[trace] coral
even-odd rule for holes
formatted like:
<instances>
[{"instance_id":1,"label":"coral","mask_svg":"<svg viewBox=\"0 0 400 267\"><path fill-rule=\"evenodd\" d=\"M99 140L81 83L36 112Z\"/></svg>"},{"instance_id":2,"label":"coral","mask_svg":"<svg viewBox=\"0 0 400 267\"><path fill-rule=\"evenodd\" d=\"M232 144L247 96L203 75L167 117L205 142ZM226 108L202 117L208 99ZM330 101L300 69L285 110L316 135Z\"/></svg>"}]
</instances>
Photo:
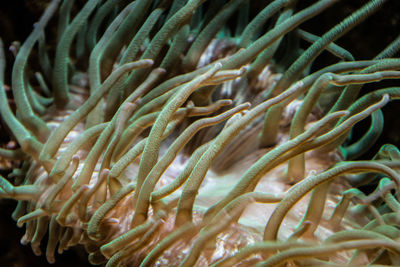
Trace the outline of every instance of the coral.
<instances>
[{"instance_id":1,"label":"coral","mask_svg":"<svg viewBox=\"0 0 400 267\"><path fill-rule=\"evenodd\" d=\"M15 56L10 86L5 84L5 55L2 41L0 45L0 111L2 118L18 148L0 149L1 160L14 168L8 178L0 177L0 197L19 201L12 217L27 230L20 242L30 244L35 254L41 255L40 245L48 231L46 257L49 263L55 263L55 254L80 244L84 246L91 264L111 266L249 266L312 266L360 266L372 263L398 265L400 261L398 218L400 180L399 148L386 143L370 161L359 159L376 141L383 130L382 106L400 97L400 87L380 87L381 80L394 80L400 78L400 60L394 57L400 47L399 37L371 60L356 60L351 53L334 42L381 8L386 0L371 0L319 37L302 29L302 23L332 7L339 0L320 0L301 9L294 0L277 0L264 3L248 0L213 1L199 0L163 0L157 1L89 0L81 6L73 1L51 0L29 37L20 45L12 45ZM310 67L324 50L338 58L336 63L315 70ZM371 116L371 126L359 140L352 140L351 134L355 124ZM378 82L377 90L359 96L363 84ZM58 13L55 37L50 25ZM55 40L56 48L46 47L46 39ZM362 191L364 184L372 188L372 192ZM312 43L304 49L301 39ZM5 93L10 87L12 91L12 99ZM16 112L9 104L15 100Z\"/></svg>"}]
</instances>

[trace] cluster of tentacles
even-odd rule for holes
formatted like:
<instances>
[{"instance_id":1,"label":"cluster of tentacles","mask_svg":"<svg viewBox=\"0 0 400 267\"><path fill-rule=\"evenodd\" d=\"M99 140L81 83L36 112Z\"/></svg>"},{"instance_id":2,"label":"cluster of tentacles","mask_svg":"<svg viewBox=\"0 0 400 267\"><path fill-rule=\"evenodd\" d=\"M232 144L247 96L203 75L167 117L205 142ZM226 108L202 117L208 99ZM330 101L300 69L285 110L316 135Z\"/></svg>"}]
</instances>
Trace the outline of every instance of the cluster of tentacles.
<instances>
[{"instance_id":1,"label":"cluster of tentacles","mask_svg":"<svg viewBox=\"0 0 400 267\"><path fill-rule=\"evenodd\" d=\"M374 144L383 127L382 106L400 97L400 87L382 88L358 97L363 84L400 77L400 60L394 57L400 47L399 37L372 60L356 61L351 53L333 42L380 8L387 1L371 0L320 37L299 29L302 23L329 8L340 0L320 0L299 11L294 0L257 1L247 0L212 1L200 0L89 0L79 9L71 0L52 0L22 46L12 45L15 56L10 86L4 83L5 58L3 46L0 53L0 110L2 119L18 146L14 149L0 149L1 158L21 163L7 178L0 177L0 197L16 199L18 204L13 216L19 226L25 225L26 232L21 241L39 255L42 240L48 231L46 254L48 262L55 262L55 253L83 243L92 264L139 266L237 266L281 266L286 263L292 266L360 266L364 264L400 265L400 190L400 152L394 145L385 145L372 160L355 160ZM343 145L355 124L371 116L371 127L360 139L347 146ZM338 57L338 62L311 73L309 67L324 50ZM358 187L367 184L376 191L363 193ZM15 112L6 93L10 87L15 105ZM45 38L55 40L56 47L48 48ZM300 44L301 38L312 44L302 50ZM49 21L58 22L55 35Z\"/></svg>"}]
</instances>

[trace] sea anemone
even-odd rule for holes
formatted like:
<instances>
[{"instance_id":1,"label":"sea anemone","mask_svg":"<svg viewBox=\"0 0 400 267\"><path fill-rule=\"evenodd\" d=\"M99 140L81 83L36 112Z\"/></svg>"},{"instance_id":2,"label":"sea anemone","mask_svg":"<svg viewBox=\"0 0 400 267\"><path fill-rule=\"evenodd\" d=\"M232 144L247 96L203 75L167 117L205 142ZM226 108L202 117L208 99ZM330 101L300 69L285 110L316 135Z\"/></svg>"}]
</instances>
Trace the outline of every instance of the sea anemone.
<instances>
[{"instance_id":1,"label":"sea anemone","mask_svg":"<svg viewBox=\"0 0 400 267\"><path fill-rule=\"evenodd\" d=\"M0 51L0 112L15 147L0 150L1 160L14 167L8 178L0 177L0 197L15 199L18 203L12 217L27 230L21 240L22 244L30 244L35 254L41 255L40 243L47 233L46 259L51 263L55 262L55 253L80 244L84 245L92 265L120 266L282 266L359 266L369 264L400 264L399 224L400 152L394 145L385 144L371 160L356 160L375 144L383 128L382 106L400 97L400 87L379 88L358 97L363 84L400 78L400 59L392 58L400 47L399 37L371 60L355 60L352 54L333 42L381 8L386 0L370 0L320 37L300 29L302 23L332 7L339 0L321 0L300 9L294 0L256 1L152 0L88 0L82 7L70 1L51 0L33 31L21 46L12 45L15 56L10 86L5 85L5 57L2 41ZM315 70L309 67L324 50L338 57L338 62ZM353 125L371 116L371 127L358 141L351 137ZM55 28L48 23L58 11L58 23ZM45 37L57 43L55 49L46 45ZM304 49L303 39L312 44ZM5 93L11 87L12 96Z\"/></svg>"}]
</instances>

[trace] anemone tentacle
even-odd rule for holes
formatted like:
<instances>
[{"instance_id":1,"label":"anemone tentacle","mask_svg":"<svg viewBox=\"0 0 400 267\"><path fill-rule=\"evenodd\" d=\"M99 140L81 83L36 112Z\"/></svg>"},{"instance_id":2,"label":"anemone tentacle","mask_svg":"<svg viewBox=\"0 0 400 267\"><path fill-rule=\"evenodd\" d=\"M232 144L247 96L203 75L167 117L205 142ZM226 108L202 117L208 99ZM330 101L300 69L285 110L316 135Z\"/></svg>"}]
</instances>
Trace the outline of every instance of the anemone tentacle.
<instances>
[{"instance_id":1,"label":"anemone tentacle","mask_svg":"<svg viewBox=\"0 0 400 267\"><path fill-rule=\"evenodd\" d=\"M0 176L0 197L19 201L12 217L27 230L20 243L29 244L36 255L42 254L40 244L47 234L46 259L52 264L56 259L55 254L80 244L84 246L91 264L113 266L280 266L287 263L291 266L359 266L373 264L396 264L400 263L399 230L400 151L395 145L385 144L371 160L361 159L385 130L382 108L400 98L400 87L386 85L387 80L397 82L400 77L400 60L395 57L400 48L399 37L370 60L357 60L353 51L336 41L391 1L371 0L320 36L302 29L303 23L341 4L339 0L317 0L305 7L294 0L257 1L253 0L164 0L108 1L90 0L81 6L73 1L51 0L32 32L19 49L14 45L15 60L10 77L5 77L6 62L3 43L0 38L0 113L10 137L16 144L13 148L0 148L0 159L14 168L7 177ZM371 126L357 142L351 135L358 123L371 116ZM325 50L336 60L318 69L310 67ZM375 88L364 93L362 87L373 82ZM55 26L48 23L52 16L59 16ZM6 95L10 86L14 96ZM48 47L49 40L57 45Z\"/></svg>"}]
</instances>

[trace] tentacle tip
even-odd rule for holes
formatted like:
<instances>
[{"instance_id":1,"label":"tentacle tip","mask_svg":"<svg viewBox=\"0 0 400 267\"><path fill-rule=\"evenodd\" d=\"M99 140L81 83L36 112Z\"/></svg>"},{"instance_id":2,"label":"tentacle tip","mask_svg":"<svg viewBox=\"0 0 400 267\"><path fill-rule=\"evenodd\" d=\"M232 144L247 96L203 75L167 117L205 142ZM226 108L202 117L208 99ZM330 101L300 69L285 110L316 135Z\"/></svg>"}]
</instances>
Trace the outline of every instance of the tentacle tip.
<instances>
[{"instance_id":1,"label":"tentacle tip","mask_svg":"<svg viewBox=\"0 0 400 267\"><path fill-rule=\"evenodd\" d=\"M77 166L79 165L80 157L78 155L74 155L71 160L72 167L73 166Z\"/></svg>"},{"instance_id":2,"label":"tentacle tip","mask_svg":"<svg viewBox=\"0 0 400 267\"><path fill-rule=\"evenodd\" d=\"M95 241L99 241L101 240L101 236L100 233L92 231L88 231L90 230L88 228L87 235L91 240Z\"/></svg>"},{"instance_id":3,"label":"tentacle tip","mask_svg":"<svg viewBox=\"0 0 400 267\"><path fill-rule=\"evenodd\" d=\"M221 101L221 105L225 106L232 105L233 104L233 100L229 99L222 99Z\"/></svg>"},{"instance_id":4,"label":"tentacle tip","mask_svg":"<svg viewBox=\"0 0 400 267\"><path fill-rule=\"evenodd\" d=\"M143 62L146 66L152 66L154 64L154 60L150 59L144 59Z\"/></svg>"},{"instance_id":5,"label":"tentacle tip","mask_svg":"<svg viewBox=\"0 0 400 267\"><path fill-rule=\"evenodd\" d=\"M113 252L110 246L107 245L109 244L104 244L106 245L101 246L100 251L102 254L103 255L107 258L109 258L107 259L111 258Z\"/></svg>"},{"instance_id":6,"label":"tentacle tip","mask_svg":"<svg viewBox=\"0 0 400 267\"><path fill-rule=\"evenodd\" d=\"M53 264L55 263L55 259L54 255L46 255L46 260L47 258L48 263Z\"/></svg>"},{"instance_id":7,"label":"tentacle tip","mask_svg":"<svg viewBox=\"0 0 400 267\"><path fill-rule=\"evenodd\" d=\"M250 102L247 102L243 103L245 109L248 109L252 107L250 106L252 106Z\"/></svg>"},{"instance_id":8,"label":"tentacle tip","mask_svg":"<svg viewBox=\"0 0 400 267\"><path fill-rule=\"evenodd\" d=\"M342 117L343 116L349 116L350 115L350 111L346 110L344 110L343 113Z\"/></svg>"},{"instance_id":9,"label":"tentacle tip","mask_svg":"<svg viewBox=\"0 0 400 267\"><path fill-rule=\"evenodd\" d=\"M160 67L155 69L152 71L158 75L162 75L166 73L168 71L165 69Z\"/></svg>"},{"instance_id":10,"label":"tentacle tip","mask_svg":"<svg viewBox=\"0 0 400 267\"><path fill-rule=\"evenodd\" d=\"M36 256L41 256L42 254L42 252L40 248L40 244L36 243L32 244L31 243L31 247L33 252Z\"/></svg>"},{"instance_id":11,"label":"tentacle tip","mask_svg":"<svg viewBox=\"0 0 400 267\"><path fill-rule=\"evenodd\" d=\"M222 67L222 63L221 62L217 62L216 64L215 62L214 68L219 69L223 68Z\"/></svg>"},{"instance_id":12,"label":"tentacle tip","mask_svg":"<svg viewBox=\"0 0 400 267\"><path fill-rule=\"evenodd\" d=\"M31 240L28 239L26 235L25 235L21 238L20 243L23 245L27 245Z\"/></svg>"},{"instance_id":13,"label":"tentacle tip","mask_svg":"<svg viewBox=\"0 0 400 267\"><path fill-rule=\"evenodd\" d=\"M382 100L386 102L385 105L389 100L390 102L390 95L386 93L385 93L382 98Z\"/></svg>"},{"instance_id":14,"label":"tentacle tip","mask_svg":"<svg viewBox=\"0 0 400 267\"><path fill-rule=\"evenodd\" d=\"M22 228L25 222L20 219L18 219L17 223L17 227Z\"/></svg>"},{"instance_id":15,"label":"tentacle tip","mask_svg":"<svg viewBox=\"0 0 400 267\"><path fill-rule=\"evenodd\" d=\"M247 65L243 66L239 69L239 71L238 76L242 76L249 70L249 66Z\"/></svg>"}]
</instances>

